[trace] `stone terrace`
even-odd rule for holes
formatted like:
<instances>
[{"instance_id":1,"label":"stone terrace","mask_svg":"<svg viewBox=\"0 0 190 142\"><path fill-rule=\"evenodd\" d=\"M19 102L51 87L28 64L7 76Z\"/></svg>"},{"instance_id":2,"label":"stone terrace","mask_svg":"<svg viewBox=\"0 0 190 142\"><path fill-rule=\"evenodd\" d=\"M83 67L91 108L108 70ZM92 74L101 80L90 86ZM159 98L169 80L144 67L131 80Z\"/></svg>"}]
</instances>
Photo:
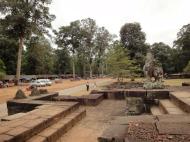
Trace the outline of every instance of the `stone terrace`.
<instances>
[{"instance_id":1,"label":"stone terrace","mask_svg":"<svg viewBox=\"0 0 190 142\"><path fill-rule=\"evenodd\" d=\"M0 124L0 141L21 142L27 141L32 142L52 142L56 141L73 142L96 142L112 142L110 141L127 142L155 142L159 141L174 142L182 141L186 142L190 141L190 114L189 116L190 108L190 104L188 100L190 97L188 90L176 91L179 89L174 89L170 92L167 90L153 90L133 89L123 90L110 90L94 91L89 95L77 97L67 96L60 96L56 93L41 95L37 97L30 97L26 99L18 100L12 100L7 103L9 114L15 114L3 118ZM125 97L139 97L143 98L152 97L158 101L150 108L152 115L128 116L126 114L126 104ZM84 121L79 122L82 118ZM75 125L74 129L70 129Z\"/></svg>"}]
</instances>

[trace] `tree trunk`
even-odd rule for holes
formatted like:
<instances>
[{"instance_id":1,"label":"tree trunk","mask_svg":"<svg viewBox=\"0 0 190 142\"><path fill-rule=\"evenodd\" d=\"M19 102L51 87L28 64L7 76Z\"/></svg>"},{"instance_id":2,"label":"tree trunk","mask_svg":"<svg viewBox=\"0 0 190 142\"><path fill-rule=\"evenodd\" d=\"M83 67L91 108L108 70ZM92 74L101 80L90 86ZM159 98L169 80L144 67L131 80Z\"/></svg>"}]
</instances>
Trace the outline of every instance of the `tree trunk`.
<instances>
[{"instance_id":1,"label":"tree trunk","mask_svg":"<svg viewBox=\"0 0 190 142\"><path fill-rule=\"evenodd\" d=\"M98 76L101 77L101 64L99 62L98 67Z\"/></svg>"},{"instance_id":2,"label":"tree trunk","mask_svg":"<svg viewBox=\"0 0 190 142\"><path fill-rule=\"evenodd\" d=\"M104 75L104 66L105 65L101 64L101 72L102 78Z\"/></svg>"},{"instance_id":3,"label":"tree trunk","mask_svg":"<svg viewBox=\"0 0 190 142\"><path fill-rule=\"evenodd\" d=\"M86 67L84 63L83 68L83 78L86 78Z\"/></svg>"},{"instance_id":4,"label":"tree trunk","mask_svg":"<svg viewBox=\"0 0 190 142\"><path fill-rule=\"evenodd\" d=\"M107 63L105 65L105 74L107 75L108 70Z\"/></svg>"},{"instance_id":5,"label":"tree trunk","mask_svg":"<svg viewBox=\"0 0 190 142\"><path fill-rule=\"evenodd\" d=\"M92 65L90 63L90 78L92 78Z\"/></svg>"},{"instance_id":6,"label":"tree trunk","mask_svg":"<svg viewBox=\"0 0 190 142\"><path fill-rule=\"evenodd\" d=\"M73 77L75 80L75 65L74 58L73 56L72 67L73 73Z\"/></svg>"},{"instance_id":7,"label":"tree trunk","mask_svg":"<svg viewBox=\"0 0 190 142\"><path fill-rule=\"evenodd\" d=\"M17 63L16 76L16 83L15 81L16 85L19 85L21 70L21 65L22 57L23 43L23 37L20 37L19 40L19 47L18 52Z\"/></svg>"}]
</instances>

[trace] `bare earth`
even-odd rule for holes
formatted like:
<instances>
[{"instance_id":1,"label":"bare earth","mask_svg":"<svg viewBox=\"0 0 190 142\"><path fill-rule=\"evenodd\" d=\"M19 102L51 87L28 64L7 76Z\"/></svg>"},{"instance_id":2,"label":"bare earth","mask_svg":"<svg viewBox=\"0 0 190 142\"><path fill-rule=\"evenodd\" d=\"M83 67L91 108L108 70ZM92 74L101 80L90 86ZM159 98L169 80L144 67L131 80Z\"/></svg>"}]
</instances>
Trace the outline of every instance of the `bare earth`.
<instances>
[{"instance_id":1,"label":"bare earth","mask_svg":"<svg viewBox=\"0 0 190 142\"><path fill-rule=\"evenodd\" d=\"M60 91L65 89L70 88L77 86L83 85L84 84L88 81L89 83L93 83L98 81L99 82L107 80L108 81L112 81L111 79L105 78L103 79L99 79L83 80L77 81L63 80L63 83L55 84L55 82L52 86L44 87L40 87L46 89L50 92L55 92ZM26 90L26 88L29 86L27 85L25 86L17 86L6 88L0 88L0 103L4 103L9 100L13 98L14 97L16 92L18 89L22 89L25 93L27 95L31 94L29 93L31 92Z\"/></svg>"}]
</instances>

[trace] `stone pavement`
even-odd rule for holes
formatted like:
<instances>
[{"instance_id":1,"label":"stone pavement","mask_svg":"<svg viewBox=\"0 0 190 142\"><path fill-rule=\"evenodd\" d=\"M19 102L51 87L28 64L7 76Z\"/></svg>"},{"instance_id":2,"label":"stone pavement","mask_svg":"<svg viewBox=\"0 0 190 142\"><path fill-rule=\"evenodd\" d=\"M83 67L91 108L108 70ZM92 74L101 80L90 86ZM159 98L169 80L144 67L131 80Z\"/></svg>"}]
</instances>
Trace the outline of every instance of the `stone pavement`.
<instances>
[{"instance_id":1,"label":"stone pavement","mask_svg":"<svg viewBox=\"0 0 190 142\"><path fill-rule=\"evenodd\" d=\"M116 116L122 115L125 109L126 103L124 100L105 100L98 105L99 106L93 107L85 107L85 108L87 112L87 116L79 123L67 133L56 142L97 142L97 138L103 133L103 131L111 125L110 121Z\"/></svg>"}]
</instances>

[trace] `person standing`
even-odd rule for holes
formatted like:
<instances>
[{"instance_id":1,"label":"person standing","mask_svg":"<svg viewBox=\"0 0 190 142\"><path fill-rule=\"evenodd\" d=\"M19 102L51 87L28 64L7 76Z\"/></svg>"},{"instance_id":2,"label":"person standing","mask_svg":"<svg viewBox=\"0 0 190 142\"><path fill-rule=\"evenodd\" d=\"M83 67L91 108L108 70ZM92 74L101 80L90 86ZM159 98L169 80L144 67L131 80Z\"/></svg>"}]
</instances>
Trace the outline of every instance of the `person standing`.
<instances>
[{"instance_id":1,"label":"person standing","mask_svg":"<svg viewBox=\"0 0 190 142\"><path fill-rule=\"evenodd\" d=\"M87 81L86 86L87 91L89 91L89 81L88 83Z\"/></svg>"},{"instance_id":2,"label":"person standing","mask_svg":"<svg viewBox=\"0 0 190 142\"><path fill-rule=\"evenodd\" d=\"M94 88L98 87L97 86L96 82L94 82Z\"/></svg>"}]
</instances>

